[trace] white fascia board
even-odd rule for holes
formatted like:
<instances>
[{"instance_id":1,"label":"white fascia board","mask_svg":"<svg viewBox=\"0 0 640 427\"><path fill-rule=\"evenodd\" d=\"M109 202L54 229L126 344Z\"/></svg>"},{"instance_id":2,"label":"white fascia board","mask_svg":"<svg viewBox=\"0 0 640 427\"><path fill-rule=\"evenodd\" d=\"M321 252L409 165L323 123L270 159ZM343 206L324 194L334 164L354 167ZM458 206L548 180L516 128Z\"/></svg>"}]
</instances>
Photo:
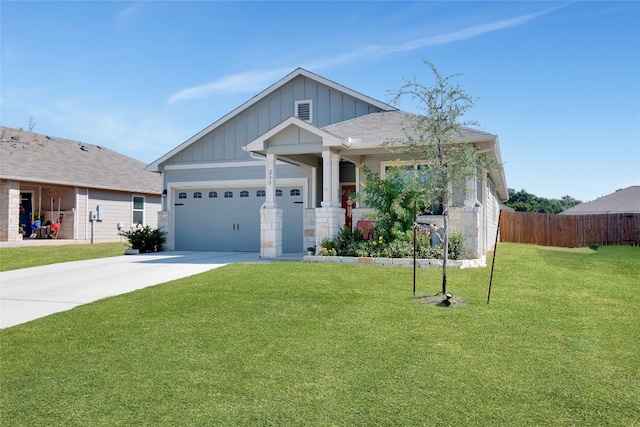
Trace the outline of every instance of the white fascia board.
<instances>
[{"instance_id":1,"label":"white fascia board","mask_svg":"<svg viewBox=\"0 0 640 427\"><path fill-rule=\"evenodd\" d=\"M362 94L318 75L310 72L302 68L298 68L278 81L213 123L158 159L146 166L145 170L150 171L159 171L160 164L167 160L202 137L223 124L242 111L257 103L297 77L303 76L313 80L373 105L385 111L393 111L398 109L395 107Z\"/></svg>"},{"instance_id":2,"label":"white fascia board","mask_svg":"<svg viewBox=\"0 0 640 427\"><path fill-rule=\"evenodd\" d=\"M186 189L219 188L262 187L266 187L266 175L265 178L255 179L231 180L214 180L192 181L178 181L168 183L168 189L175 190ZM302 186L306 184L307 178L276 178L276 184L284 186Z\"/></svg>"},{"instance_id":3,"label":"white fascia board","mask_svg":"<svg viewBox=\"0 0 640 427\"><path fill-rule=\"evenodd\" d=\"M133 193L137 193L149 195L159 195L162 193L160 189L156 191L147 191L139 188L127 187L115 187L96 184L91 184L80 182L76 182L55 180L25 177L6 175L1 175L0 179L32 183L33 185L44 184L56 186L75 187L87 188L94 190L106 190L116 192Z\"/></svg>"},{"instance_id":4,"label":"white fascia board","mask_svg":"<svg viewBox=\"0 0 640 427\"><path fill-rule=\"evenodd\" d=\"M259 167L264 168L264 160L256 160L252 161L227 162L211 163L195 163L183 164L167 165L164 170L184 170L207 169L227 168L250 167ZM276 164L284 164L284 162L276 162Z\"/></svg>"}]
</instances>

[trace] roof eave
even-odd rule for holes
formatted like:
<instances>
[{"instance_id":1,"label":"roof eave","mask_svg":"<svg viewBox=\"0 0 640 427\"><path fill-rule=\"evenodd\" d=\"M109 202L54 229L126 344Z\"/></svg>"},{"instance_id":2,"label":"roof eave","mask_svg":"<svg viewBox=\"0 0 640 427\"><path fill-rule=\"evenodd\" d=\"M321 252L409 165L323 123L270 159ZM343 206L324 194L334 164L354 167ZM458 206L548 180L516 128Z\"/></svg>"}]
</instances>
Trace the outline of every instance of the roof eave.
<instances>
[{"instance_id":1,"label":"roof eave","mask_svg":"<svg viewBox=\"0 0 640 427\"><path fill-rule=\"evenodd\" d=\"M116 192L137 193L144 194L161 195L163 191L159 190L155 191L146 189L134 188L122 188L79 182L75 182L34 178L32 177L25 177L13 175L1 175L0 179L15 181L35 183L64 186L68 187L87 188L115 191Z\"/></svg>"}]
</instances>

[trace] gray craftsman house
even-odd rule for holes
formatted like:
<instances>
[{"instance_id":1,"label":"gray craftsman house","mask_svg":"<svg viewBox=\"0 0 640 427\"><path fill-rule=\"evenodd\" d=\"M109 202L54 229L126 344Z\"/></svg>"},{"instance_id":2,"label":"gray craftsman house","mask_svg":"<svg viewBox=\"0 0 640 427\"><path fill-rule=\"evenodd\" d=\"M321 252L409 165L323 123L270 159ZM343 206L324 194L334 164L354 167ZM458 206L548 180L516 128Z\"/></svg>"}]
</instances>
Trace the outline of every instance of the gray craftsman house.
<instances>
[{"instance_id":1,"label":"gray craftsman house","mask_svg":"<svg viewBox=\"0 0 640 427\"><path fill-rule=\"evenodd\" d=\"M159 174L146 171L144 163L101 146L0 126L0 241L53 238L100 242L119 241L123 239L118 233L120 229L127 229L139 223L157 228L158 212L161 207L162 179Z\"/></svg>"},{"instance_id":2,"label":"gray craftsman house","mask_svg":"<svg viewBox=\"0 0 640 427\"><path fill-rule=\"evenodd\" d=\"M392 162L392 156L380 145L390 138L402 137L402 126L407 113L303 69L299 68L147 166L147 170L162 173L166 201L158 223L168 231L168 248L174 250L260 251L263 258L278 258L284 253L299 253L309 246L317 245L326 237L335 235L346 220L347 195L360 187L362 163L383 175ZM482 179L467 183L466 190L454 192L454 204L450 210L451 226L467 235L470 258L482 259L494 243L500 201L509 198L505 178L501 170L494 170ZM501 162L497 135L465 128L458 142L472 144ZM355 206L349 218L354 225L371 210L365 206ZM435 215L427 220L437 225L442 219Z\"/></svg>"}]
</instances>

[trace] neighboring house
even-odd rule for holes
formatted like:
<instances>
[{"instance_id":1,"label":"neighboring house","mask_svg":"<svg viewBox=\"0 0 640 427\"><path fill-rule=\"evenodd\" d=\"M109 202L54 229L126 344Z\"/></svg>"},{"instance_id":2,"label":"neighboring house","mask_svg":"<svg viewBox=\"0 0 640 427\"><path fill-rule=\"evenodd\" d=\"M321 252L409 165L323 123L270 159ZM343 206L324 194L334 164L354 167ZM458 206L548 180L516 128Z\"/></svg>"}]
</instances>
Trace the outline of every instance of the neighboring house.
<instances>
[{"instance_id":1,"label":"neighboring house","mask_svg":"<svg viewBox=\"0 0 640 427\"><path fill-rule=\"evenodd\" d=\"M37 238L46 238L52 230L45 227L33 231L31 224L41 216L41 225L60 223L57 238L102 242L119 241L118 228L128 228L138 223L157 227L158 212L161 208L162 179L160 174L145 171L145 163L96 145L33 133L13 128L1 127L0 160L0 241L14 241L23 238L19 232L21 224L26 239L33 235ZM97 221L91 221L90 212L100 213Z\"/></svg>"},{"instance_id":2,"label":"neighboring house","mask_svg":"<svg viewBox=\"0 0 640 427\"><path fill-rule=\"evenodd\" d=\"M631 186L626 188L617 190L613 193L603 196L595 200L577 205L560 213L562 214L573 215L596 214L631 213L640 213L640 186Z\"/></svg>"},{"instance_id":3,"label":"neighboring house","mask_svg":"<svg viewBox=\"0 0 640 427\"><path fill-rule=\"evenodd\" d=\"M359 188L362 177L360 166L365 163L375 172L384 173L394 157L380 145L390 138L402 138L402 125L407 113L303 69L299 68L178 146L148 166L146 170L162 172L167 196L167 210L162 213L158 223L168 231L168 248L176 250L260 251L263 258L276 258L285 253L301 252L308 246L319 245L323 238L336 235L345 221L347 194ZM467 234L471 258L483 258L495 239L500 201L509 198L503 171L493 170L485 178L469 183L467 190L454 195L455 206L450 209L452 227ZM459 142L473 144L501 162L497 136L464 127ZM353 224L371 209L358 205L353 211ZM422 220L440 225L442 217L434 216Z\"/></svg>"}]
</instances>

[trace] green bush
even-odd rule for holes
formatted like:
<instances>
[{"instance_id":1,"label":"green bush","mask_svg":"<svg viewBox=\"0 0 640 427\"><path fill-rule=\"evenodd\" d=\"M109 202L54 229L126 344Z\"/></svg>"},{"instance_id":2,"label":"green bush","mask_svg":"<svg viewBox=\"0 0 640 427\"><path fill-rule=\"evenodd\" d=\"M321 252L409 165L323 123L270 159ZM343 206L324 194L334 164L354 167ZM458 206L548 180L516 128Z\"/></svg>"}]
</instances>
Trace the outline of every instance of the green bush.
<instances>
[{"instance_id":1,"label":"green bush","mask_svg":"<svg viewBox=\"0 0 640 427\"><path fill-rule=\"evenodd\" d=\"M466 239L462 233L458 232L453 232L449 234L448 251L449 258L454 260L465 259L467 255Z\"/></svg>"},{"instance_id":2,"label":"green bush","mask_svg":"<svg viewBox=\"0 0 640 427\"><path fill-rule=\"evenodd\" d=\"M381 246L378 252L380 257L391 258L408 258L413 257L414 248L412 242L405 241L397 239L385 245Z\"/></svg>"},{"instance_id":3,"label":"green bush","mask_svg":"<svg viewBox=\"0 0 640 427\"><path fill-rule=\"evenodd\" d=\"M352 230L344 225L336 237L322 239L321 248L327 253L333 250L340 256L371 257L400 258L413 258L413 231L408 231L396 234L394 239L388 242L381 235L377 235L371 240L363 240L361 231L357 228ZM429 234L419 232L416 236L416 257L423 259L438 259L442 258L443 245L432 246ZM449 259L457 260L466 258L466 239L460 232L452 232L449 237Z\"/></svg>"},{"instance_id":4,"label":"green bush","mask_svg":"<svg viewBox=\"0 0 640 427\"><path fill-rule=\"evenodd\" d=\"M158 252L166 241L166 233L158 229L154 229L149 226L142 227L139 225L134 228L124 231L120 231L119 235L126 237L131 245L132 249L138 249L141 253L152 252Z\"/></svg>"},{"instance_id":5,"label":"green bush","mask_svg":"<svg viewBox=\"0 0 640 427\"><path fill-rule=\"evenodd\" d=\"M374 172L366 165L362 165L361 170L366 178L362 184L364 190L358 196L361 202L375 210L368 217L375 222L375 236L383 236L384 241L392 241L397 239L406 232L412 230L414 219L414 201L424 199L422 192L424 186L416 185L416 177L407 173L403 167L389 169L384 179ZM423 205L420 201L419 206Z\"/></svg>"}]
</instances>

